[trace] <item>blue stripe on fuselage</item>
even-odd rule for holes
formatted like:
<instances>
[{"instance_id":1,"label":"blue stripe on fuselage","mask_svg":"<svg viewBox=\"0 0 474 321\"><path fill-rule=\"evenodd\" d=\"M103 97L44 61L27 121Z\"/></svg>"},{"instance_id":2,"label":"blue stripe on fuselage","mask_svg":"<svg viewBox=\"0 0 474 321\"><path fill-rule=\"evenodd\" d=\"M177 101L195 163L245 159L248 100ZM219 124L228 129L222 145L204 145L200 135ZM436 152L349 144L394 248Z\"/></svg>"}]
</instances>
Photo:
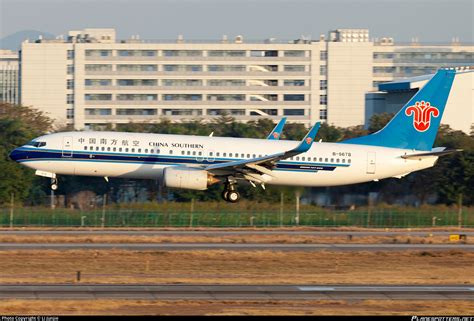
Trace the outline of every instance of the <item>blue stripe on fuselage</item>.
<instances>
[{"instance_id":1,"label":"blue stripe on fuselage","mask_svg":"<svg viewBox=\"0 0 474 321\"><path fill-rule=\"evenodd\" d=\"M73 156L63 156L62 150L43 149L23 148L19 148L16 160L18 162L49 161L80 161L97 162L155 164L172 165L206 165L218 163L223 163L240 160L235 158L216 158L212 161L207 160L207 158L202 156L157 155L141 154L125 154L101 152L89 151L73 151ZM275 170L315 172L322 170L327 171L332 171L337 167L347 167L351 165L347 164L308 163L281 161L277 163Z\"/></svg>"}]
</instances>

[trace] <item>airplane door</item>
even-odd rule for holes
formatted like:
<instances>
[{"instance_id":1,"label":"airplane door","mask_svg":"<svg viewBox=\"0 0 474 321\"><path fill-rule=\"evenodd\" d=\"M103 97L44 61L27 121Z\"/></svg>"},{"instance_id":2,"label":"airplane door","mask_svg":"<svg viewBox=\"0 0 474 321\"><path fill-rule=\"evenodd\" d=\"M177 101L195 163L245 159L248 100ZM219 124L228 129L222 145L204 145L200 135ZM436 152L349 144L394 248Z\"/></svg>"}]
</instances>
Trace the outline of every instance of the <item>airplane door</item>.
<instances>
[{"instance_id":1,"label":"airplane door","mask_svg":"<svg viewBox=\"0 0 474 321\"><path fill-rule=\"evenodd\" d=\"M72 157L73 155L73 141L72 137L68 136L64 136L66 137L63 137L63 142L62 157Z\"/></svg>"},{"instance_id":2,"label":"airplane door","mask_svg":"<svg viewBox=\"0 0 474 321\"><path fill-rule=\"evenodd\" d=\"M368 152L367 155L367 174L375 174L376 168L376 153L374 152Z\"/></svg>"}]
</instances>

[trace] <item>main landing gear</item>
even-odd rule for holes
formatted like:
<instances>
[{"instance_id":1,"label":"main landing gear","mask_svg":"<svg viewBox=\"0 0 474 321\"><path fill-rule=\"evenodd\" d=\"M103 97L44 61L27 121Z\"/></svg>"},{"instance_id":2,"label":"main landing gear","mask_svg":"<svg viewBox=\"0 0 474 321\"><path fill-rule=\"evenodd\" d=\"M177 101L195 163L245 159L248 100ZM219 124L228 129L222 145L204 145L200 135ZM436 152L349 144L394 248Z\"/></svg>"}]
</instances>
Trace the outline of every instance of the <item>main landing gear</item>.
<instances>
[{"instance_id":1,"label":"main landing gear","mask_svg":"<svg viewBox=\"0 0 474 321\"><path fill-rule=\"evenodd\" d=\"M58 183L57 178L52 178L51 181L51 190L56 191L58 188Z\"/></svg>"},{"instance_id":2,"label":"main landing gear","mask_svg":"<svg viewBox=\"0 0 474 321\"><path fill-rule=\"evenodd\" d=\"M225 185L224 191L222 193L222 197L225 201L229 202L234 203L238 202L240 199L240 195L237 191L236 188L236 184L232 182L227 182Z\"/></svg>"}]
</instances>

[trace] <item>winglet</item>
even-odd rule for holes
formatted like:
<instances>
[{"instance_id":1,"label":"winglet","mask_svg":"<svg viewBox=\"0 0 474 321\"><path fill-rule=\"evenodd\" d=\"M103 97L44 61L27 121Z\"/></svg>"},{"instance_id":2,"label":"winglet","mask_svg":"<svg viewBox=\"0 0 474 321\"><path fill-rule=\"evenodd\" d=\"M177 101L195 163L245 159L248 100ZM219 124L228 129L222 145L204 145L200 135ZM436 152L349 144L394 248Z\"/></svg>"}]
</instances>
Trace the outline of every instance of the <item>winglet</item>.
<instances>
[{"instance_id":1,"label":"winglet","mask_svg":"<svg viewBox=\"0 0 474 321\"><path fill-rule=\"evenodd\" d=\"M311 129L296 148L292 150L292 152L301 153L307 152L311 147L311 146L314 141L315 137L317 134L320 127L320 122L317 122Z\"/></svg>"},{"instance_id":2,"label":"winglet","mask_svg":"<svg viewBox=\"0 0 474 321\"><path fill-rule=\"evenodd\" d=\"M287 118L285 117L284 116L274 128L272 131L267 137L268 140L278 140L280 139L283 128L285 125Z\"/></svg>"}]
</instances>

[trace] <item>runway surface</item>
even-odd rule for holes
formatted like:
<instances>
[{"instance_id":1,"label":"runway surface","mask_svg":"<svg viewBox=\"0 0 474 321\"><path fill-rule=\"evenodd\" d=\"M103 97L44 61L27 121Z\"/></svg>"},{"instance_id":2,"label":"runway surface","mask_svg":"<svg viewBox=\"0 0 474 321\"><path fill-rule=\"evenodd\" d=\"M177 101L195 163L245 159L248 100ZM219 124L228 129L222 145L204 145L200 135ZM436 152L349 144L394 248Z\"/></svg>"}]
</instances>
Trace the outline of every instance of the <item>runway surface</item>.
<instances>
[{"instance_id":1,"label":"runway surface","mask_svg":"<svg viewBox=\"0 0 474 321\"><path fill-rule=\"evenodd\" d=\"M255 230L233 231L209 230L184 231L180 230L154 231L146 230L142 231L134 230L0 230L0 235L90 235L107 235L130 236L223 236L268 235L293 235L316 236L386 236L406 235L415 236L442 235L447 236L451 234L464 234L468 236L474 236L474 231L464 231L460 230L448 231L409 231L405 230L399 231L387 231L383 230L377 231L300 231L276 230L270 231L266 230L262 231Z\"/></svg>"},{"instance_id":2,"label":"runway surface","mask_svg":"<svg viewBox=\"0 0 474 321\"><path fill-rule=\"evenodd\" d=\"M236 243L0 243L0 250L76 250L80 249L101 250L99 249L108 250L113 249L143 251L145 250L164 251L203 250L222 250L259 251L263 250L278 251L319 251L323 250L336 251L393 251L416 250L430 251L447 250L457 250L474 251L474 244L276 244L254 243L234 244Z\"/></svg>"},{"instance_id":3,"label":"runway surface","mask_svg":"<svg viewBox=\"0 0 474 321\"><path fill-rule=\"evenodd\" d=\"M474 287L461 285L439 286L413 286L409 285L395 286L367 285L260 285L253 286L245 285L108 285L94 285L0 285L0 299L124 299L147 300L363 300L367 299L376 300L474 300Z\"/></svg>"}]
</instances>

